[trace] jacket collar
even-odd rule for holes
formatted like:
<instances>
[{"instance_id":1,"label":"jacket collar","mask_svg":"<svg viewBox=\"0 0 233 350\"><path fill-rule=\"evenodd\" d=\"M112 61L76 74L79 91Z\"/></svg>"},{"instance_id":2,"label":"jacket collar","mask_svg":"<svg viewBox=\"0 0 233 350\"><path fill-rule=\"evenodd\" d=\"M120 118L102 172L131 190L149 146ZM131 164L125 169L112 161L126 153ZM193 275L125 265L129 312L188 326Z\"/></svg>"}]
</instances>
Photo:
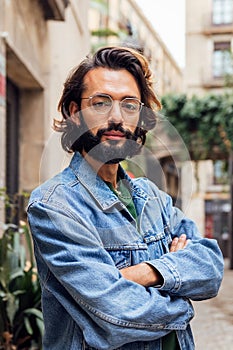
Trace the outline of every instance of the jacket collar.
<instances>
[{"instance_id":1,"label":"jacket collar","mask_svg":"<svg viewBox=\"0 0 233 350\"><path fill-rule=\"evenodd\" d=\"M104 211L108 209L119 201L118 197L111 191L107 185L97 174L90 165L80 153L76 152L72 158L70 163L70 167L75 175L82 184L91 194L99 204ZM146 199L147 196L143 190L137 186L127 174L123 168L119 164L119 170L118 170L120 177L124 179L128 182L129 186L132 196L143 197Z\"/></svg>"}]
</instances>

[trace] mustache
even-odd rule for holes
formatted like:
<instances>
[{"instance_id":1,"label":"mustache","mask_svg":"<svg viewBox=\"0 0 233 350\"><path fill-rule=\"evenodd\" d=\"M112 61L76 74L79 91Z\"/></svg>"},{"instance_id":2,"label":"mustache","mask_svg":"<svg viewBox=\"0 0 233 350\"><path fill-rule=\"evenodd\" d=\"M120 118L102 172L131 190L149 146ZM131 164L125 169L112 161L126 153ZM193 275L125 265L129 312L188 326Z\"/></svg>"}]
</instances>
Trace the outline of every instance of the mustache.
<instances>
[{"instance_id":1,"label":"mustache","mask_svg":"<svg viewBox=\"0 0 233 350\"><path fill-rule=\"evenodd\" d=\"M96 137L100 139L103 135L104 133L112 131L118 131L122 133L125 137L132 140L136 140L137 137L134 135L136 134L127 129L123 128L121 124L112 123L106 128L99 129L96 135Z\"/></svg>"}]
</instances>

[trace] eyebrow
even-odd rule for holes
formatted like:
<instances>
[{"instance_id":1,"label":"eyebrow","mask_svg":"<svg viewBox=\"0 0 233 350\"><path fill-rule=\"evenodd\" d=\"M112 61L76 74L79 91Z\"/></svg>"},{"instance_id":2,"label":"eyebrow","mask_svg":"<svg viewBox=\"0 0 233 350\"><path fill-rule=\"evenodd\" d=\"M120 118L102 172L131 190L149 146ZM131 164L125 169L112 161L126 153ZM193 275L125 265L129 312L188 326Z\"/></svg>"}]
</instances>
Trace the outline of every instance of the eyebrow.
<instances>
[{"instance_id":1,"label":"eyebrow","mask_svg":"<svg viewBox=\"0 0 233 350\"><path fill-rule=\"evenodd\" d=\"M109 94L102 92L96 92L90 96L100 95L104 95L109 96L114 100L113 96ZM140 100L140 97L138 97L134 95L125 95L120 99L122 100L126 98L134 98Z\"/></svg>"}]
</instances>

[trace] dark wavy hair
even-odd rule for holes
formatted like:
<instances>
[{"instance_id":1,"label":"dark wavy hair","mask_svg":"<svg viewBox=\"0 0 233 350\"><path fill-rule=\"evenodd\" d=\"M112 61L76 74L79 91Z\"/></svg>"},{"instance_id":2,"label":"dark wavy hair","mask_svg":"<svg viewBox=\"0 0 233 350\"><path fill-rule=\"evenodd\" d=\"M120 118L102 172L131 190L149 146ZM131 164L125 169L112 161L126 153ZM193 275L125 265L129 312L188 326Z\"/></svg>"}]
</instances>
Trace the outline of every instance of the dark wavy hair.
<instances>
[{"instance_id":1,"label":"dark wavy hair","mask_svg":"<svg viewBox=\"0 0 233 350\"><path fill-rule=\"evenodd\" d=\"M53 126L55 130L63 133L61 141L63 149L69 152L77 151L81 152L83 148L82 141L82 128L76 125L70 117L69 112L69 106L72 100L77 103L79 110L81 109L81 97L85 87L83 82L86 74L91 70L100 67L112 69L116 70L125 69L132 74L136 81L141 94L141 101L145 104L140 115L140 125L137 127L136 134L142 145L145 143L147 132L155 127L156 123L156 114L157 110L161 109L161 104L153 89L152 73L149 67L149 63L145 57L134 49L123 47L105 47L98 50L93 56L89 56L80 63L79 66L73 69L64 84L63 92L58 105L58 111L61 112L63 118L61 121L54 119Z\"/></svg>"}]
</instances>

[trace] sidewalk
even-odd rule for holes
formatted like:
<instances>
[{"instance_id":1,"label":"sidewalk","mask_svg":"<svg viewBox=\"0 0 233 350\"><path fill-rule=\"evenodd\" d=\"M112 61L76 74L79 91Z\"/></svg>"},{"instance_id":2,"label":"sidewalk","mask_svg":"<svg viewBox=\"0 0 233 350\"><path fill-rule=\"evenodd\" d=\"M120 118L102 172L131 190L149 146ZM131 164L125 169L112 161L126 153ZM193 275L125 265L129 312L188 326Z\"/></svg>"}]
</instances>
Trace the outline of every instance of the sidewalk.
<instances>
[{"instance_id":1,"label":"sidewalk","mask_svg":"<svg viewBox=\"0 0 233 350\"><path fill-rule=\"evenodd\" d=\"M213 299L199 302L193 302L196 315L191 324L194 335L196 350L228 350L233 349L233 270L229 270L229 262L225 259L225 271L223 281L218 296Z\"/></svg>"}]
</instances>

